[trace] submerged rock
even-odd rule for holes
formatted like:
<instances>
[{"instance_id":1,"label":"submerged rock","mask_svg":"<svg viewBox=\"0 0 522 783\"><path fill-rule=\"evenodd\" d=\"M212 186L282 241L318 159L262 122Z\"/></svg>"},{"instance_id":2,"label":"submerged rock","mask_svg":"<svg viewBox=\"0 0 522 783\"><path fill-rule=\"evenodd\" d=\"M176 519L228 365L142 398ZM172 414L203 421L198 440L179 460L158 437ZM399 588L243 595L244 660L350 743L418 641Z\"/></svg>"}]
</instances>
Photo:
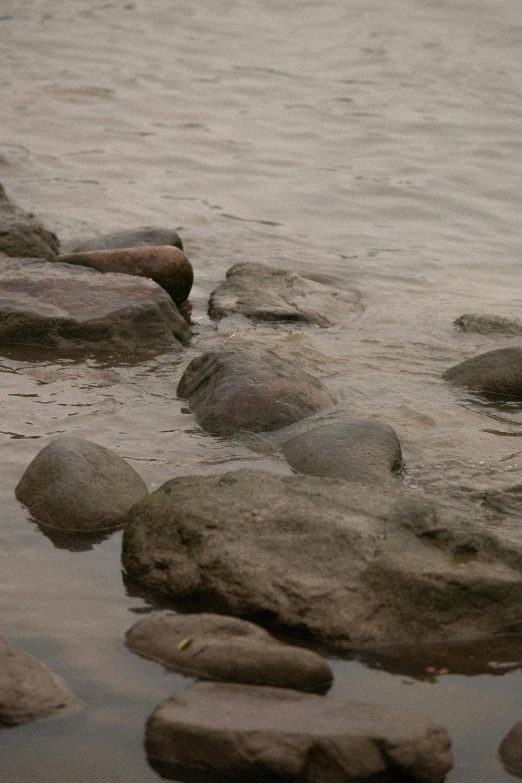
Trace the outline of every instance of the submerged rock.
<instances>
[{"instance_id":1,"label":"submerged rock","mask_svg":"<svg viewBox=\"0 0 522 783\"><path fill-rule=\"evenodd\" d=\"M405 489L386 486L349 483L300 475L280 476L260 471L241 470L215 476L184 476L169 481L130 510L123 536L123 565L132 576L178 600L197 600L200 604L276 627L299 631L335 649L367 646L377 642L436 641L522 631L522 535L508 518L504 529L498 519L493 530L475 514L472 522Z\"/></svg>"},{"instance_id":2,"label":"submerged rock","mask_svg":"<svg viewBox=\"0 0 522 783\"><path fill-rule=\"evenodd\" d=\"M33 257L51 259L59 252L59 241L55 234L47 229L35 218L33 214L18 207L9 200L1 184L0 186L0 252L11 257Z\"/></svg>"},{"instance_id":3,"label":"submerged rock","mask_svg":"<svg viewBox=\"0 0 522 783\"><path fill-rule=\"evenodd\" d=\"M72 695L51 672L48 668L30 655L13 646L4 638L0 636L0 666L1 676L0 699L0 727L14 726L37 720L48 716L73 704L75 700Z\"/></svg>"},{"instance_id":4,"label":"submerged rock","mask_svg":"<svg viewBox=\"0 0 522 783\"><path fill-rule=\"evenodd\" d=\"M51 348L57 353L70 350L93 351L152 351L156 353L167 348L175 348L190 341L190 329L169 296L153 281L132 276L111 274L104 275L86 268L35 260L0 260L0 343Z\"/></svg>"},{"instance_id":5,"label":"submerged rock","mask_svg":"<svg viewBox=\"0 0 522 783\"><path fill-rule=\"evenodd\" d=\"M319 381L293 364L268 351L230 349L222 351L210 351L193 360L186 369L177 388L178 397L189 400L190 411L194 412L202 428L213 434L228 435L243 430L258 432L278 429L311 415L316 411L330 407L334 404L334 399Z\"/></svg>"},{"instance_id":6,"label":"submerged rock","mask_svg":"<svg viewBox=\"0 0 522 783\"><path fill-rule=\"evenodd\" d=\"M355 783L385 778L386 773L420 783L440 783L452 766L450 739L446 730L421 716L387 707L300 693L292 690L228 684L198 683L168 698L157 707L148 720L146 730L146 748L150 761L243 776L270 775L278 779L302 781L309 783Z\"/></svg>"},{"instance_id":7,"label":"submerged rock","mask_svg":"<svg viewBox=\"0 0 522 783\"><path fill-rule=\"evenodd\" d=\"M256 263L238 263L229 269L226 276L227 280L212 292L209 305L209 316L214 319L237 313L256 320L304 322L322 327L332 326L361 311L360 295L356 292L338 290L314 281L306 279L292 272Z\"/></svg>"},{"instance_id":8,"label":"submerged rock","mask_svg":"<svg viewBox=\"0 0 522 783\"><path fill-rule=\"evenodd\" d=\"M175 230L165 228L152 226L145 226L112 233L101 236L84 242L75 248L74 252L140 247L169 245L183 250L182 240Z\"/></svg>"},{"instance_id":9,"label":"submerged rock","mask_svg":"<svg viewBox=\"0 0 522 783\"><path fill-rule=\"evenodd\" d=\"M472 391L494 396L518 398L522 397L522 347L508 347L487 352L462 362L452 367L445 372L442 377L446 380L455 385L466 387Z\"/></svg>"},{"instance_id":10,"label":"submerged rock","mask_svg":"<svg viewBox=\"0 0 522 783\"><path fill-rule=\"evenodd\" d=\"M282 451L289 464L297 471L311 475L345 479L351 481L385 481L402 467L402 454L399 440L393 428L382 422L370 419L330 423L316 427L290 439L283 444Z\"/></svg>"},{"instance_id":11,"label":"submerged rock","mask_svg":"<svg viewBox=\"0 0 522 783\"><path fill-rule=\"evenodd\" d=\"M502 762L506 769L512 774L522 777L522 722L518 722L511 730L502 741L499 750L499 754Z\"/></svg>"},{"instance_id":12,"label":"submerged rock","mask_svg":"<svg viewBox=\"0 0 522 783\"><path fill-rule=\"evenodd\" d=\"M476 314L465 314L454 320L454 325L462 331L468 333L477 333L487 335L495 334L512 335L522 335L522 322L516 319L510 319L502 317Z\"/></svg>"},{"instance_id":13,"label":"submerged rock","mask_svg":"<svg viewBox=\"0 0 522 783\"><path fill-rule=\"evenodd\" d=\"M126 633L126 643L129 648L143 656L159 661L168 667L190 675L207 679L289 688L308 691L326 691L333 678L330 668L321 656L311 651L281 643L261 627L240 619L219 615L202 613L186 615L158 615L139 621Z\"/></svg>"},{"instance_id":14,"label":"submerged rock","mask_svg":"<svg viewBox=\"0 0 522 783\"><path fill-rule=\"evenodd\" d=\"M193 270L190 263L182 251L175 247L169 246L159 246L157 247L140 247L80 252L59 255L54 258L57 262L89 267L103 273L116 273L139 276L151 279L161 286L177 304L183 303L189 295L193 281Z\"/></svg>"},{"instance_id":15,"label":"submerged rock","mask_svg":"<svg viewBox=\"0 0 522 783\"><path fill-rule=\"evenodd\" d=\"M104 447L76 437L64 436L52 441L37 454L24 473L15 490L16 498L27 506L32 516L42 524L57 528L87 532L122 526L126 514L133 504L148 494L147 486L133 468L119 456Z\"/></svg>"}]
</instances>

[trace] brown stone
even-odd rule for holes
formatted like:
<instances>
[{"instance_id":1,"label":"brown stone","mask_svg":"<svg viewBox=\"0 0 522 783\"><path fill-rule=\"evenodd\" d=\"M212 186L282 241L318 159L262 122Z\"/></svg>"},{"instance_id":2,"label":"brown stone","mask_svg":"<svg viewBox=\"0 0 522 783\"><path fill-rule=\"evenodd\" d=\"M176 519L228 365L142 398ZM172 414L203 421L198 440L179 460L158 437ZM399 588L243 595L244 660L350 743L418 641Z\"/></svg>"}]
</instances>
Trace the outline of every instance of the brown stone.
<instances>
[{"instance_id":1,"label":"brown stone","mask_svg":"<svg viewBox=\"0 0 522 783\"><path fill-rule=\"evenodd\" d=\"M519 722L513 727L503 740L499 748L499 754L502 762L506 769L512 774L522 777L522 722Z\"/></svg>"},{"instance_id":2,"label":"brown stone","mask_svg":"<svg viewBox=\"0 0 522 783\"><path fill-rule=\"evenodd\" d=\"M153 226L145 226L112 233L101 236L84 242L75 248L74 252L91 251L137 247L170 245L183 250L183 246L182 241L177 232L171 229Z\"/></svg>"},{"instance_id":3,"label":"brown stone","mask_svg":"<svg viewBox=\"0 0 522 783\"><path fill-rule=\"evenodd\" d=\"M476 392L498 398L522 398L522 347L509 347L489 351L462 362L448 369L442 377L453 385L461 386Z\"/></svg>"}]
</instances>

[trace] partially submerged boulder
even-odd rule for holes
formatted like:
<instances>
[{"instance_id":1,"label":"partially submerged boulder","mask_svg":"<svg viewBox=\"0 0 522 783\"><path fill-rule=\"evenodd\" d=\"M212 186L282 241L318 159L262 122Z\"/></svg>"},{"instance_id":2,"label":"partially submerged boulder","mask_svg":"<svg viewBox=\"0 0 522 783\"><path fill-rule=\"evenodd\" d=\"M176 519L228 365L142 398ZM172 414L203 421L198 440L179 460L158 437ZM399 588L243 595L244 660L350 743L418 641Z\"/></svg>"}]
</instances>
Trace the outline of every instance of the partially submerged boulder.
<instances>
[{"instance_id":1,"label":"partially submerged boulder","mask_svg":"<svg viewBox=\"0 0 522 783\"><path fill-rule=\"evenodd\" d=\"M302 322L322 327L327 327L337 324L362 311L359 292L338 290L322 284L302 277L292 272L257 263L238 263L231 267L226 273L226 281L212 292L209 304L209 316L214 319L219 319L225 316L238 313L255 320Z\"/></svg>"},{"instance_id":2,"label":"partially submerged boulder","mask_svg":"<svg viewBox=\"0 0 522 783\"><path fill-rule=\"evenodd\" d=\"M90 267L102 273L117 273L145 277L153 280L166 291L176 304L181 304L188 298L193 282L193 269L187 258L179 248L165 245L154 247L139 247L80 252L58 255L54 260L61 263Z\"/></svg>"},{"instance_id":3,"label":"partially submerged boulder","mask_svg":"<svg viewBox=\"0 0 522 783\"><path fill-rule=\"evenodd\" d=\"M50 670L35 658L19 649L0 636L0 728L18 725L44 718L73 705L75 701L73 696Z\"/></svg>"},{"instance_id":4,"label":"partially submerged boulder","mask_svg":"<svg viewBox=\"0 0 522 783\"><path fill-rule=\"evenodd\" d=\"M512 774L522 777L522 721L516 724L504 738L500 746L499 751L500 759L507 770Z\"/></svg>"},{"instance_id":5,"label":"partially submerged boulder","mask_svg":"<svg viewBox=\"0 0 522 783\"><path fill-rule=\"evenodd\" d=\"M311 651L281 643L261 627L240 619L214 614L201 613L197 614L157 615L139 621L126 633L126 643L129 648L143 656L159 661L169 668L191 675L207 679L289 688L308 691L326 691L333 678L330 668L321 656Z\"/></svg>"},{"instance_id":6,"label":"partially submerged boulder","mask_svg":"<svg viewBox=\"0 0 522 783\"><path fill-rule=\"evenodd\" d=\"M462 362L448 369L442 377L453 385L461 386L482 394L496 397L515 398L522 398L522 347L508 347L487 352Z\"/></svg>"},{"instance_id":7,"label":"partially submerged boulder","mask_svg":"<svg viewBox=\"0 0 522 783\"><path fill-rule=\"evenodd\" d=\"M191 334L189 327L166 292L152 281L133 276L112 274L103 275L91 269L36 260L0 259L0 343L51 348L56 352L75 350L88 351L145 351L157 353L168 348L179 348L190 340Z\"/></svg>"},{"instance_id":8,"label":"partially submerged boulder","mask_svg":"<svg viewBox=\"0 0 522 783\"><path fill-rule=\"evenodd\" d=\"M324 783L343 783L402 778L421 783L440 783L452 766L450 739L446 730L419 715L387 707L300 693L292 690L228 684L198 683L168 698L157 707L148 720L146 730L146 749L149 760L187 768L239 775L249 780L250 776L269 775L278 779Z\"/></svg>"},{"instance_id":9,"label":"partially submerged boulder","mask_svg":"<svg viewBox=\"0 0 522 783\"><path fill-rule=\"evenodd\" d=\"M0 183L0 252L11 257L33 257L51 259L59 252L59 241L55 234L47 229L37 220L33 214L22 209L12 203L8 198Z\"/></svg>"},{"instance_id":10,"label":"partially submerged boulder","mask_svg":"<svg viewBox=\"0 0 522 783\"><path fill-rule=\"evenodd\" d=\"M402 455L399 439L391 426L373 419L329 423L315 427L290 439L283 444L282 449L284 455L291 467L299 472L311 475L345 479L351 481L385 481L400 470L402 463Z\"/></svg>"},{"instance_id":11,"label":"partially submerged boulder","mask_svg":"<svg viewBox=\"0 0 522 783\"><path fill-rule=\"evenodd\" d=\"M89 441L64 435L52 441L39 452L27 468L15 489L16 498L25 505L36 520L51 527L82 532L88 532L117 527L123 525L126 514L133 504L148 494L147 486L133 468L118 455L103 447Z\"/></svg>"},{"instance_id":12,"label":"partially submerged boulder","mask_svg":"<svg viewBox=\"0 0 522 783\"><path fill-rule=\"evenodd\" d=\"M190 411L194 412L201 426L211 434L229 435L242 430L257 432L274 430L283 427L333 405L335 401L326 388L315 378L289 362L268 351L231 349L220 351L210 351L193 360L186 369L177 388L178 397L189 400Z\"/></svg>"},{"instance_id":13,"label":"partially submerged boulder","mask_svg":"<svg viewBox=\"0 0 522 783\"><path fill-rule=\"evenodd\" d=\"M260 471L241 470L215 476L182 476L169 481L130 510L123 536L123 566L133 577L177 600L189 600L274 627L301 632L334 649L360 647L386 642L436 641L522 631L522 534L508 518L503 529L500 518L491 529L476 511L470 523L451 508L441 507L410 490L375 484L357 484L299 475L281 476Z\"/></svg>"},{"instance_id":14,"label":"partially submerged boulder","mask_svg":"<svg viewBox=\"0 0 522 783\"><path fill-rule=\"evenodd\" d=\"M467 333L476 333L486 335L495 335L500 334L508 336L515 335L522 335L522 322L517 319L510 319L498 316L491 315L469 314L465 314L454 320L454 325L461 331Z\"/></svg>"},{"instance_id":15,"label":"partially submerged boulder","mask_svg":"<svg viewBox=\"0 0 522 783\"><path fill-rule=\"evenodd\" d=\"M183 246L182 241L176 231L162 227L150 226L145 226L132 229L124 230L100 236L100 237L85 241L76 247L73 252L91 251L137 247L169 245L176 247L183 251Z\"/></svg>"}]
</instances>

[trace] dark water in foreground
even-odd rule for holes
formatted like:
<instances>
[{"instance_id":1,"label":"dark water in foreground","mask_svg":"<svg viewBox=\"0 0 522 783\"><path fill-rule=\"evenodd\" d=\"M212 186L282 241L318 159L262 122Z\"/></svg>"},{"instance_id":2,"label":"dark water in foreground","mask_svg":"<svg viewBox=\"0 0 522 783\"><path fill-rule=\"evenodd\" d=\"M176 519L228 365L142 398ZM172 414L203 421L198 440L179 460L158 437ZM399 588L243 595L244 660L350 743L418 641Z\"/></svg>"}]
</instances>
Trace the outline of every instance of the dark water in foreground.
<instances>
[{"instance_id":1,"label":"dark water in foreground","mask_svg":"<svg viewBox=\"0 0 522 783\"><path fill-rule=\"evenodd\" d=\"M96 233L152 223L178 228L197 275L192 300L197 333L191 349L130 365L110 356L105 363L118 374L106 386L94 360L61 362L8 352L0 359L2 416L0 561L2 633L60 673L86 706L78 715L0 732L1 780L7 783L86 783L94 780L135 783L160 780L146 762L142 742L145 719L161 698L188 681L124 650L123 632L151 605L141 596L128 594L120 570L120 532L80 552L48 539L16 502L12 492L27 463L52 436L65 433L90 438L127 458L152 488L175 475L221 471L248 466L288 473L283 461L251 452L239 443L205 436L175 397L176 383L189 360L203 350L220 346L265 346L294 361L321 379L356 418L373 416L391 423L402 441L407 467L406 484L457 498L484 488L503 488L520 484L522 413L520 405L490 406L446 386L439 377L449 365L482 351L521 341L457 333L451 322L465 311L520 316L520 273L522 14L519 0L295 0L133 1L3 0L0 10L0 180L13 200L38 213L59 235L65 248ZM485 660L481 644L473 661L457 662L439 651L378 661L336 660L332 694L419 711L446 726L453 737L456 766L448 783L505 783L512 779L496 761L497 744L521 715L519 651L507 643ZM277 264L362 293L364 312L346 329L267 328L232 321L214 329L206 315L206 299L231 264L242 259ZM429 665L450 669L446 676L420 676Z\"/></svg>"}]
</instances>

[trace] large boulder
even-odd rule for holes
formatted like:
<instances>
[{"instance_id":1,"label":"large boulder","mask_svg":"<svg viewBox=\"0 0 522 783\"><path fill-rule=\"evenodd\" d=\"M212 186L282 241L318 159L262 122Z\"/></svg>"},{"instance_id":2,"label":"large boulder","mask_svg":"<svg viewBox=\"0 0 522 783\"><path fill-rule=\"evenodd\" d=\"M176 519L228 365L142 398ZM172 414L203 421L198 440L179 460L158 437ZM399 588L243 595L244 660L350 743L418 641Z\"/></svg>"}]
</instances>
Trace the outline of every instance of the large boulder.
<instances>
[{"instance_id":1,"label":"large boulder","mask_svg":"<svg viewBox=\"0 0 522 783\"><path fill-rule=\"evenodd\" d=\"M325 691L330 686L333 676L329 666L321 656L309 650L281 643L261 627L240 619L214 614L201 613L197 614L156 615L137 622L126 634L126 643L129 648L143 656L159 661L169 668L191 675L207 679L290 688L301 690Z\"/></svg>"},{"instance_id":2,"label":"large boulder","mask_svg":"<svg viewBox=\"0 0 522 783\"><path fill-rule=\"evenodd\" d=\"M157 707L148 720L146 730L146 749L150 761L190 768L237 775L244 779L265 775L271 779L305 781L309 783L344 783L381 780L407 780L422 783L440 783L452 766L450 739L446 730L419 715L392 708L301 693L292 690L228 684L198 683L168 698Z\"/></svg>"},{"instance_id":3,"label":"large boulder","mask_svg":"<svg viewBox=\"0 0 522 783\"><path fill-rule=\"evenodd\" d=\"M469 313L461 316L454 320L454 324L459 330L465 333L476 333L486 335L495 335L500 334L508 336L515 335L522 335L522 322L517 319L510 319L498 316L490 315L485 315Z\"/></svg>"},{"instance_id":4,"label":"large boulder","mask_svg":"<svg viewBox=\"0 0 522 783\"><path fill-rule=\"evenodd\" d=\"M487 352L462 362L450 368L443 374L443 378L454 385L465 387L473 391L489 396L509 398L522 398L522 347L508 347Z\"/></svg>"},{"instance_id":5,"label":"large boulder","mask_svg":"<svg viewBox=\"0 0 522 783\"><path fill-rule=\"evenodd\" d=\"M189 295L193 281L193 270L190 263L182 251L178 248L170 246L146 247L129 248L79 252L59 255L53 260L57 262L89 267L103 273L116 273L139 276L151 279L161 286L177 304L183 303Z\"/></svg>"},{"instance_id":6,"label":"large boulder","mask_svg":"<svg viewBox=\"0 0 522 783\"><path fill-rule=\"evenodd\" d=\"M522 777L522 721L516 724L504 738L500 746L499 751L500 759L507 770L512 774Z\"/></svg>"},{"instance_id":7,"label":"large boulder","mask_svg":"<svg viewBox=\"0 0 522 783\"><path fill-rule=\"evenodd\" d=\"M9 200L1 184L0 186L0 252L11 257L33 257L51 259L59 252L59 241L55 234L47 229L37 220L33 214L18 207Z\"/></svg>"},{"instance_id":8,"label":"large boulder","mask_svg":"<svg viewBox=\"0 0 522 783\"><path fill-rule=\"evenodd\" d=\"M212 292L209 304L209 314L211 318L218 319L231 314L239 313L254 320L302 322L322 327L327 327L337 324L362 311L359 292L338 290L314 281L306 279L292 272L257 263L238 263L229 269L226 275L226 281Z\"/></svg>"},{"instance_id":9,"label":"large boulder","mask_svg":"<svg viewBox=\"0 0 522 783\"><path fill-rule=\"evenodd\" d=\"M72 695L49 669L36 659L11 644L4 638L0 636L0 727L14 726L37 720L48 716L74 704L75 700Z\"/></svg>"},{"instance_id":10,"label":"large boulder","mask_svg":"<svg viewBox=\"0 0 522 783\"><path fill-rule=\"evenodd\" d=\"M522 532L498 517L492 530L475 510L472 523L412 491L379 484L357 484L299 475L281 476L260 471L241 470L215 476L189 476L173 478L130 510L123 536L123 564L130 575L178 600L196 600L209 607L218 605L221 611L307 634L331 647L361 647L383 642L432 641L522 631Z\"/></svg>"},{"instance_id":11,"label":"large boulder","mask_svg":"<svg viewBox=\"0 0 522 783\"><path fill-rule=\"evenodd\" d=\"M402 455L399 439L391 426L376 420L369 419L338 422L317 426L288 440L283 444L282 451L292 468L302 473L323 477L340 478L351 481L385 481L400 470L402 463Z\"/></svg>"},{"instance_id":12,"label":"large boulder","mask_svg":"<svg viewBox=\"0 0 522 783\"><path fill-rule=\"evenodd\" d=\"M56 528L86 532L122 526L126 514L133 504L148 494L147 486L133 468L118 455L99 445L76 437L65 436L53 440L39 452L27 468L15 489L16 498L26 505L33 517L43 524Z\"/></svg>"},{"instance_id":13,"label":"large boulder","mask_svg":"<svg viewBox=\"0 0 522 783\"><path fill-rule=\"evenodd\" d=\"M75 350L90 351L159 351L179 348L191 339L190 329L167 293L153 281L128 275L114 274L103 275L91 269L36 260L0 259L0 343L51 348L56 352Z\"/></svg>"},{"instance_id":14,"label":"large boulder","mask_svg":"<svg viewBox=\"0 0 522 783\"><path fill-rule=\"evenodd\" d=\"M288 425L334 404L334 399L319 381L298 367L270 352L251 349L232 349L220 351L210 351L193 360L186 369L178 385L177 393L180 398L188 400L190 408L203 428L212 434L229 435L242 430L257 432L274 430Z\"/></svg>"},{"instance_id":15,"label":"large boulder","mask_svg":"<svg viewBox=\"0 0 522 783\"><path fill-rule=\"evenodd\" d=\"M171 229L153 226L146 226L133 229L124 230L104 235L94 239L88 240L75 247L74 252L114 249L137 247L170 245L183 250L183 246L182 241L177 232Z\"/></svg>"}]
</instances>

